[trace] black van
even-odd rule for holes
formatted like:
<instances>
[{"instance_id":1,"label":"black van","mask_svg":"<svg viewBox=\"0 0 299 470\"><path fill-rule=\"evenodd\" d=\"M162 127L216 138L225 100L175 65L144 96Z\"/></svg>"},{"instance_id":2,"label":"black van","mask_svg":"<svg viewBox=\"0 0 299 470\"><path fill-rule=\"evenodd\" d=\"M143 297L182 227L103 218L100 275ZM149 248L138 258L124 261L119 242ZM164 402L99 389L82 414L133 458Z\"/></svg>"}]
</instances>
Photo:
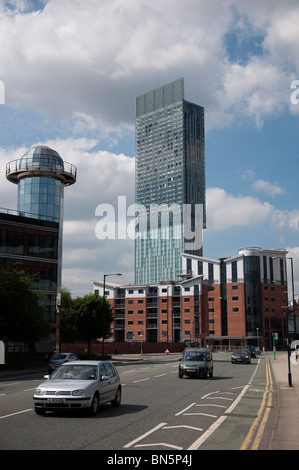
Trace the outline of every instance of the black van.
<instances>
[{"instance_id":1,"label":"black van","mask_svg":"<svg viewBox=\"0 0 299 470\"><path fill-rule=\"evenodd\" d=\"M206 379L208 375L213 378L213 367L214 369L212 353L208 349L200 348L185 348L183 358L180 358L179 369L179 378L183 378L184 375L189 376L193 376L197 377L202 376Z\"/></svg>"}]
</instances>

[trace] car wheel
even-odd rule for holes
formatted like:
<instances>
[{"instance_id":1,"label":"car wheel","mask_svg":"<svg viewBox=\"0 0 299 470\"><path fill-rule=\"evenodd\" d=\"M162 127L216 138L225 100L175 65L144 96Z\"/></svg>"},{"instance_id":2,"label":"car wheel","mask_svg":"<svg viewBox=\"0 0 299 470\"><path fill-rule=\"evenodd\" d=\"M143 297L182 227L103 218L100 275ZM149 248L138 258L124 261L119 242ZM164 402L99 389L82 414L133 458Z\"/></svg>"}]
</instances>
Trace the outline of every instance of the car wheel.
<instances>
[{"instance_id":1,"label":"car wheel","mask_svg":"<svg viewBox=\"0 0 299 470\"><path fill-rule=\"evenodd\" d=\"M35 408L35 413L38 415L45 415L45 410L41 408Z\"/></svg>"},{"instance_id":2,"label":"car wheel","mask_svg":"<svg viewBox=\"0 0 299 470\"><path fill-rule=\"evenodd\" d=\"M97 413L99 405L99 395L96 393L93 398L89 411L89 414L93 416L95 416Z\"/></svg>"},{"instance_id":3,"label":"car wheel","mask_svg":"<svg viewBox=\"0 0 299 470\"><path fill-rule=\"evenodd\" d=\"M209 375L211 379L213 376L213 369L212 368Z\"/></svg>"},{"instance_id":4,"label":"car wheel","mask_svg":"<svg viewBox=\"0 0 299 470\"><path fill-rule=\"evenodd\" d=\"M117 390L115 397L115 398L111 403L112 407L116 407L120 406L121 400L121 391L120 386Z\"/></svg>"},{"instance_id":5,"label":"car wheel","mask_svg":"<svg viewBox=\"0 0 299 470\"><path fill-rule=\"evenodd\" d=\"M183 378L183 373L179 372L179 378Z\"/></svg>"}]
</instances>

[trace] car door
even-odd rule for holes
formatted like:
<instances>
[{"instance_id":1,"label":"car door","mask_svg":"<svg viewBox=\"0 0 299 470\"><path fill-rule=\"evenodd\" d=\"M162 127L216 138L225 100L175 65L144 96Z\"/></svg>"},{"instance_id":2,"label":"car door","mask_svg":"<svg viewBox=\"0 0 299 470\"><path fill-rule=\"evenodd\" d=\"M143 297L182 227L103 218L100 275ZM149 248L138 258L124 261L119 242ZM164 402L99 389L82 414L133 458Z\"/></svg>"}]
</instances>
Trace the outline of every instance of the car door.
<instances>
[{"instance_id":1,"label":"car door","mask_svg":"<svg viewBox=\"0 0 299 470\"><path fill-rule=\"evenodd\" d=\"M109 379L109 397L113 399L115 396L118 384L118 378L115 370L111 363L105 363L105 367L106 367Z\"/></svg>"},{"instance_id":2,"label":"car door","mask_svg":"<svg viewBox=\"0 0 299 470\"><path fill-rule=\"evenodd\" d=\"M100 402L104 402L109 400L111 395L111 386L110 384L108 372L105 364L103 363L101 364L100 365L99 375L100 379L99 382Z\"/></svg>"}]
</instances>

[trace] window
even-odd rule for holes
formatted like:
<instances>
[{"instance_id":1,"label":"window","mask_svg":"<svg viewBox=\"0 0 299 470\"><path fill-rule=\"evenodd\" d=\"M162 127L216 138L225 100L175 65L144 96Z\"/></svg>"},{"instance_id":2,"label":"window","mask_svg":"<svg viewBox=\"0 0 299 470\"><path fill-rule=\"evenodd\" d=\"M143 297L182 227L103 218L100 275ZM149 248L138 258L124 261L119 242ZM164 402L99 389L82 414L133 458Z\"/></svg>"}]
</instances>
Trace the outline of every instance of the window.
<instances>
[{"instance_id":1,"label":"window","mask_svg":"<svg viewBox=\"0 0 299 470\"><path fill-rule=\"evenodd\" d=\"M111 378L115 377L116 374L114 369L112 365L108 363L105 364L109 378Z\"/></svg>"}]
</instances>

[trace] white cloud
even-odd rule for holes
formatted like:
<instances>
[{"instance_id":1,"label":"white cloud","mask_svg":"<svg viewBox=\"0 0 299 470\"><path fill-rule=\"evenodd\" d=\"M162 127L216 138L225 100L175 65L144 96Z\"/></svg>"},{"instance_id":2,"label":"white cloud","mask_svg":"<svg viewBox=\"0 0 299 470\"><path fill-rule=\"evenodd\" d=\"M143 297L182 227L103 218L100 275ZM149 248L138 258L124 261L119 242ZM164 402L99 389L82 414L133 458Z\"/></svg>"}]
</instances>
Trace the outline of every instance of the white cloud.
<instances>
[{"instance_id":1,"label":"white cloud","mask_svg":"<svg viewBox=\"0 0 299 470\"><path fill-rule=\"evenodd\" d=\"M267 194L272 197L285 194L285 190L278 185L279 184L269 182L269 181L261 179L257 179L256 176L252 170L246 170L242 176L243 179L246 179L252 182L252 186L253 190L259 192L263 192Z\"/></svg>"},{"instance_id":2,"label":"white cloud","mask_svg":"<svg viewBox=\"0 0 299 470\"><path fill-rule=\"evenodd\" d=\"M273 205L250 196L235 196L228 193L222 188L207 188L207 229L213 231L220 231L235 227L248 227L269 226L273 230L279 231L284 230L291 231L295 233L299 233L299 210L293 210L291 211L278 209Z\"/></svg>"},{"instance_id":3,"label":"white cloud","mask_svg":"<svg viewBox=\"0 0 299 470\"><path fill-rule=\"evenodd\" d=\"M250 196L237 196L237 197L227 193L224 189L218 188L207 188L207 228L212 231L224 230L233 227L240 227L257 225L266 222L275 209L267 202L262 202L257 199Z\"/></svg>"},{"instance_id":4,"label":"white cloud","mask_svg":"<svg viewBox=\"0 0 299 470\"><path fill-rule=\"evenodd\" d=\"M131 128L134 120L134 104L135 96L184 75L188 89L186 98L206 107L208 127L228 125L236 118L252 119L260 126L267 118L285 110L289 103L289 86L293 75L299 72L299 61L297 52L299 7L296 2L254 2L255 8L249 2L210 0L187 0L183 3L171 0L165 0L159 3L148 0L102 0L98 2L91 0L50 0L41 12L24 13L21 7L12 15L0 9L0 75L6 86L6 101L9 106L31 108L53 118L71 121L77 132L84 128L119 131ZM261 55L249 57L246 63L231 62L228 58L226 35L232 31L239 32L239 41L246 43L250 37L259 34L263 37Z\"/></svg>"}]
</instances>

